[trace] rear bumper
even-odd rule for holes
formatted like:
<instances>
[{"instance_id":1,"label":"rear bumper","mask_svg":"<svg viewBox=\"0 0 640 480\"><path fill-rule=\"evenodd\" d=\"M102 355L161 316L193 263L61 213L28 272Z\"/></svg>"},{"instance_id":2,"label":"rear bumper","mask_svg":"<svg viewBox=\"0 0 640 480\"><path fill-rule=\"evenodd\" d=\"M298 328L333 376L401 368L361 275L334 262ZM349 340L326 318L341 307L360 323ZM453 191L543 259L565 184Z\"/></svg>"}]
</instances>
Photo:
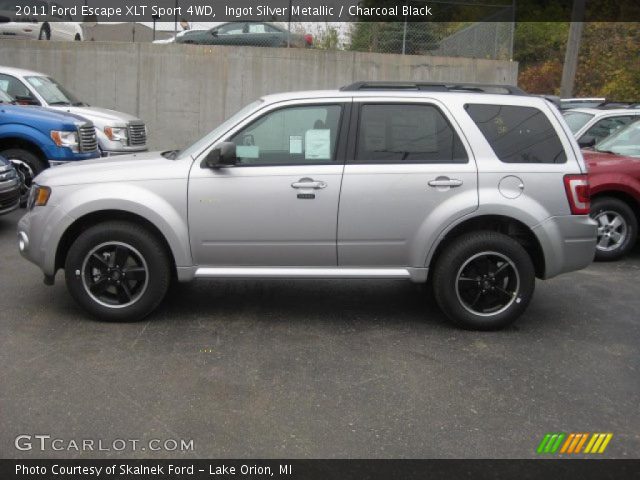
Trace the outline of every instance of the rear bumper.
<instances>
[{"instance_id":1,"label":"rear bumper","mask_svg":"<svg viewBox=\"0 0 640 480\"><path fill-rule=\"evenodd\" d=\"M568 216L551 217L533 228L535 234L540 242L545 258L545 272L543 278L547 279L565 273L582 269L590 265L594 258L597 240L597 225L588 215L570 215Z\"/></svg>"}]
</instances>

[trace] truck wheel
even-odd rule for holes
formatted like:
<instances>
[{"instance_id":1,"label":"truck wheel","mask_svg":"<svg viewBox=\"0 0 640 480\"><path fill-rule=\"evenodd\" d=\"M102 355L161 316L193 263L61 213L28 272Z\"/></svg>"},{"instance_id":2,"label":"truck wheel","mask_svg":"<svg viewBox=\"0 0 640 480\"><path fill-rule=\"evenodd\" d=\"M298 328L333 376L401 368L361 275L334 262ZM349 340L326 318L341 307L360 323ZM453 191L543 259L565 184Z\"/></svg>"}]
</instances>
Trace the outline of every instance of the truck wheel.
<instances>
[{"instance_id":1,"label":"truck wheel","mask_svg":"<svg viewBox=\"0 0 640 480\"><path fill-rule=\"evenodd\" d=\"M30 188L35 177L47 167L38 156L27 150L19 149L8 149L0 152L0 154L12 163L18 174L21 180L20 195L20 206L25 208L28 198Z\"/></svg>"},{"instance_id":2,"label":"truck wheel","mask_svg":"<svg viewBox=\"0 0 640 480\"><path fill-rule=\"evenodd\" d=\"M114 322L137 321L148 315L160 304L166 293L171 278L170 261L164 245L152 234L144 228L130 222L116 221L109 221L88 228L72 244L65 261L65 277L68 290L77 302L91 314L101 319Z\"/></svg>"},{"instance_id":3,"label":"truck wheel","mask_svg":"<svg viewBox=\"0 0 640 480\"><path fill-rule=\"evenodd\" d=\"M439 306L452 322L463 328L477 330L493 330L502 328L514 322L525 310L533 294L535 286L535 271L531 258L518 242L500 233L487 231L467 234L457 238L446 249L438 259L434 268L433 281L434 295Z\"/></svg>"},{"instance_id":4,"label":"truck wheel","mask_svg":"<svg viewBox=\"0 0 640 480\"><path fill-rule=\"evenodd\" d=\"M618 259L626 255L634 246L637 238L638 222L633 210L624 201L610 197L601 197L593 200L591 207L591 216L598 224L598 242L596 248L595 259L599 261L610 261Z\"/></svg>"}]
</instances>

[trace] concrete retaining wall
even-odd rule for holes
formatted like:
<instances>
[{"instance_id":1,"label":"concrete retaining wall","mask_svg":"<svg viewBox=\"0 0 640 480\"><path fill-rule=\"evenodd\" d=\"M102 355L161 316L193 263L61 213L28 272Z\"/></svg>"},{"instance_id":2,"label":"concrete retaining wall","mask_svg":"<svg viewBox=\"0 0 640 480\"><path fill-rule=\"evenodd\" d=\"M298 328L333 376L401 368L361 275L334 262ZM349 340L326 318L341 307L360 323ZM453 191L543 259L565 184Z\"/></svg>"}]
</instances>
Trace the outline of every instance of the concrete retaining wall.
<instances>
[{"instance_id":1,"label":"concrete retaining wall","mask_svg":"<svg viewBox=\"0 0 640 480\"><path fill-rule=\"evenodd\" d=\"M180 148L199 138L241 107L264 94L296 90L336 88L358 80L398 80L457 81L504 84L515 84L517 80L517 62L458 58L292 49L117 43L83 42L43 42L0 40L0 65L33 69L53 76L81 99L95 105L131 113L145 120L149 127L149 141L152 149Z\"/></svg>"}]
</instances>

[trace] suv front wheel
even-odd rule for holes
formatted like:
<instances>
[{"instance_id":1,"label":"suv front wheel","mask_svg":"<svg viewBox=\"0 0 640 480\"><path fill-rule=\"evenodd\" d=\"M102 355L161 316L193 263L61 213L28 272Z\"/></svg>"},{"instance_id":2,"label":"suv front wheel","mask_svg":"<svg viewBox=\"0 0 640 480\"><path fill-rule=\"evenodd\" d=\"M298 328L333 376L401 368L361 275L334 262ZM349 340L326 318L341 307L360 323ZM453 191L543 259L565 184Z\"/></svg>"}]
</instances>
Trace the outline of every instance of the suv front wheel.
<instances>
[{"instance_id":1,"label":"suv front wheel","mask_svg":"<svg viewBox=\"0 0 640 480\"><path fill-rule=\"evenodd\" d=\"M162 243L146 229L129 222L111 221L93 226L84 231L74 242L68 252L65 263L65 277L68 290L77 302L93 315L106 321L134 321L142 319L156 308L165 296L170 281L171 273L168 255Z\"/></svg>"},{"instance_id":2,"label":"suv front wheel","mask_svg":"<svg viewBox=\"0 0 640 480\"><path fill-rule=\"evenodd\" d=\"M437 260L433 274L434 295L439 306L452 322L463 328L478 330L493 330L502 328L510 324L518 318L526 308L533 294L535 286L535 271L531 258L520 244L511 238L500 233L487 231L466 234L454 239Z\"/></svg>"}]
</instances>

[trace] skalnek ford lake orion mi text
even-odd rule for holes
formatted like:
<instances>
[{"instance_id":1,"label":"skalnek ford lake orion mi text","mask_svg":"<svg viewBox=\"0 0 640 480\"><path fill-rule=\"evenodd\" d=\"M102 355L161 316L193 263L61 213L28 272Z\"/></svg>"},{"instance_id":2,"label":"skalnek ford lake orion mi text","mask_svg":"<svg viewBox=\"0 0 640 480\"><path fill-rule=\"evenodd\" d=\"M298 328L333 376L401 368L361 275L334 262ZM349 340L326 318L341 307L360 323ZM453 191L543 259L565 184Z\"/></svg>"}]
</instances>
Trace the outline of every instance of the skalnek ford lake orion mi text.
<instances>
[{"instance_id":1,"label":"skalnek ford lake orion mi text","mask_svg":"<svg viewBox=\"0 0 640 480\"><path fill-rule=\"evenodd\" d=\"M44 466L29 466L21 464L16 464L15 471L16 476L29 475L51 475L56 476L79 475L98 477L102 475L108 476L119 475L128 476L147 475L168 475L172 476L191 475L198 473L206 473L217 476L232 475L272 476L276 475L291 475L293 472L291 464L280 464L277 472L272 466L250 465L244 464L238 467L226 465L209 465L208 470L197 468L193 465L141 465L115 464L108 466L98 466L64 465L54 464L50 467Z\"/></svg>"}]
</instances>

